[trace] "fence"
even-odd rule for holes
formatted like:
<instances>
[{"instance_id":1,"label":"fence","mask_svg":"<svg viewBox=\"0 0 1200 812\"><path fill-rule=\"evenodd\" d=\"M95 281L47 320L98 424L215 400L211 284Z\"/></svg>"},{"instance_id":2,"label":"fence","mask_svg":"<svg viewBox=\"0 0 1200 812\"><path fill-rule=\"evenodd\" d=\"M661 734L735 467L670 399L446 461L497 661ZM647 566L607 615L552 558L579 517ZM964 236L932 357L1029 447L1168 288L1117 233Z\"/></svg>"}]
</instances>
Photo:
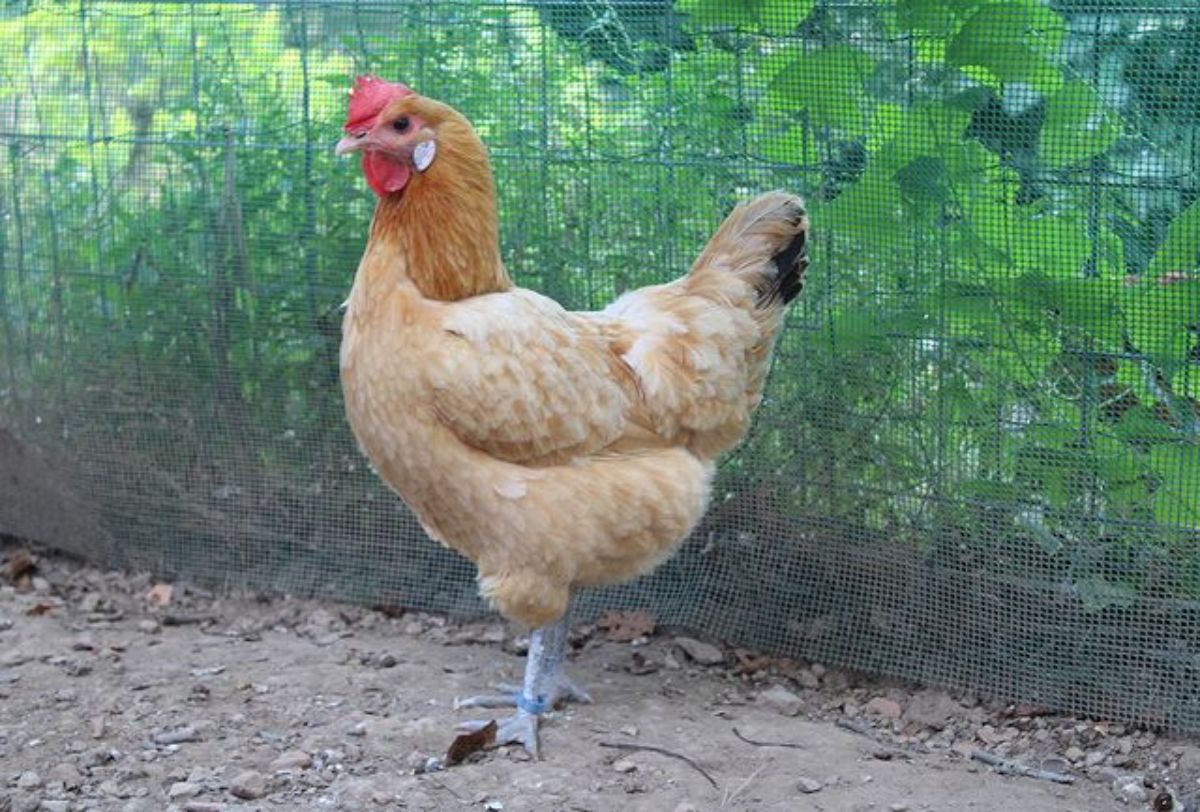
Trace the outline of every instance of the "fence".
<instances>
[{"instance_id":1,"label":"fence","mask_svg":"<svg viewBox=\"0 0 1200 812\"><path fill-rule=\"evenodd\" d=\"M578 309L602 306L618 292L681 274L733 201L772 186L798 190L811 202L815 239L809 284L783 336L767 399L747 443L723 463L713 509L680 554L648 579L587 597L586 610L633 605L742 645L1084 713L1200 730L1200 176L1200 13L1193 4L1094 0L986 3L663 0L352 2L78 2L8 2L0 11L0 409L0 531L39 538L98 560L211 582L458 613L480 612L471 568L430 541L365 467L346 430L337 381L338 320L374 203L354 166L332 157L351 75L366 68L452 103L471 117L491 147L501 197L503 253L516 279Z\"/></svg>"}]
</instances>

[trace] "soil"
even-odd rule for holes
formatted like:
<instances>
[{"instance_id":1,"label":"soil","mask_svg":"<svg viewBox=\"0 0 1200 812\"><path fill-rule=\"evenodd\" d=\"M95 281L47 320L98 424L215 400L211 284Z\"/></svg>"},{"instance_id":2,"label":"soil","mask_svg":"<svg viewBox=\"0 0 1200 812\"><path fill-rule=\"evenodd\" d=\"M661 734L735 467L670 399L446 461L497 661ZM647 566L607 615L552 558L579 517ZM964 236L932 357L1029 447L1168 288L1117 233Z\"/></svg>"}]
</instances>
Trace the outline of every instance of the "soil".
<instances>
[{"instance_id":1,"label":"soil","mask_svg":"<svg viewBox=\"0 0 1200 812\"><path fill-rule=\"evenodd\" d=\"M596 702L553 713L543 724L541 761L511 746L477 752L455 767L439 764L467 711L454 709L454 699L521 675L521 631L495 621L456 622L419 613L384 613L359 607L255 595L216 595L183 583L157 584L148 575L105 571L43 551L26 560L12 542L0 546L8 577L0 586L0 810L423 810L840 810L1012 810L1056 812L1187 807L1161 791L1195 790L1200 750L1190 742L1105 722L1056 717L1042 711L863 678L813 663L775 660L649 629L653 618L613 615L606 624L576 628L568 669ZM1043 771L1036 777L1001 774L1013 766ZM978 759L1000 760L1001 772Z\"/></svg>"}]
</instances>

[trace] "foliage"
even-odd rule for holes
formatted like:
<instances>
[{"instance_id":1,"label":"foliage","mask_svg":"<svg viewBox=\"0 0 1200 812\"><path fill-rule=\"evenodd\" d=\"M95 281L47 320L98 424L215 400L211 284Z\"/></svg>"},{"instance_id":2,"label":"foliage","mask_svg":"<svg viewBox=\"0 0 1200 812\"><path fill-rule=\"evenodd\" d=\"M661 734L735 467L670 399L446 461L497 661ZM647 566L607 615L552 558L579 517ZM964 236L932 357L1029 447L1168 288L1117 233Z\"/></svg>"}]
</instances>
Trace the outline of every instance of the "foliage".
<instances>
[{"instance_id":1,"label":"foliage","mask_svg":"<svg viewBox=\"0 0 1200 812\"><path fill-rule=\"evenodd\" d=\"M764 414L748 444L726 463L720 487L736 499L764 492L789 516L836 519L865 537L915 540L933 559L964 546L990 549L989 567L1033 559L1095 609L1143 592L1164 557L1180 562L1164 591L1195 596L1200 509L1200 201L1197 176L1200 20L1122 4L906 0L885 4L769 0L398 4L42 2L10 3L0 14L0 116L5 144L0 209L0 399L14 408L55 416L69 432L113 432L196 488L280 473L317 482L348 455L336 383L338 311L363 243L372 202L353 168L331 157L350 75L366 69L406 81L467 111L491 147L499 180L505 257L519 280L576 307L600 307L619 291L679 274L734 200L771 185L797 188L810 199L816 238L810 284L784 339ZM221 436L227 453L207 470L178 444Z\"/></svg>"}]
</instances>

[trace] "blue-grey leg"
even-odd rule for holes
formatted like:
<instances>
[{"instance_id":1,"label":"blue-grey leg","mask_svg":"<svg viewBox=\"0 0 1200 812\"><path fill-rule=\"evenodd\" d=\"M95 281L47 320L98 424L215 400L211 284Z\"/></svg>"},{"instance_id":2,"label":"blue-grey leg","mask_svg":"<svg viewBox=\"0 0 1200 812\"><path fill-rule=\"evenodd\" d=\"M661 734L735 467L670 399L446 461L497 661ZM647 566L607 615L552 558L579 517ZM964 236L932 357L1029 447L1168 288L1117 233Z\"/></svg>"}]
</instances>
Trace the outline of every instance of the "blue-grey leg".
<instances>
[{"instance_id":1,"label":"blue-grey leg","mask_svg":"<svg viewBox=\"0 0 1200 812\"><path fill-rule=\"evenodd\" d=\"M591 697L567 678L563 670L569 626L569 611L553 624L534 630L531 635L523 686L498 686L506 693L470 697L456 702L456 707L477 707L486 708L515 707L518 711L515 715L498 720L496 744L521 743L534 757L538 755L537 721L541 715L563 703L570 702L589 703ZM489 720L477 720L462 723L459 728L466 731L476 730L487 724Z\"/></svg>"}]
</instances>

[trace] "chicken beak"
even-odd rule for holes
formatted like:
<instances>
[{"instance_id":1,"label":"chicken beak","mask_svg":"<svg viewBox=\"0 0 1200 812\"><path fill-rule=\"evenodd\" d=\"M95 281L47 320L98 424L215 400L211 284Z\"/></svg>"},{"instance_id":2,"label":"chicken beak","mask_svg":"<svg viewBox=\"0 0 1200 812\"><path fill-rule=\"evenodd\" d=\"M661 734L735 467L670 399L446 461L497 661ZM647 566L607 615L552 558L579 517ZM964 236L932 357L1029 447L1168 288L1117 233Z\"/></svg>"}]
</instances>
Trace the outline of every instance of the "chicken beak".
<instances>
[{"instance_id":1,"label":"chicken beak","mask_svg":"<svg viewBox=\"0 0 1200 812\"><path fill-rule=\"evenodd\" d=\"M338 142L335 148L335 155L341 156L364 149L368 144L367 132L363 132L345 136Z\"/></svg>"}]
</instances>

